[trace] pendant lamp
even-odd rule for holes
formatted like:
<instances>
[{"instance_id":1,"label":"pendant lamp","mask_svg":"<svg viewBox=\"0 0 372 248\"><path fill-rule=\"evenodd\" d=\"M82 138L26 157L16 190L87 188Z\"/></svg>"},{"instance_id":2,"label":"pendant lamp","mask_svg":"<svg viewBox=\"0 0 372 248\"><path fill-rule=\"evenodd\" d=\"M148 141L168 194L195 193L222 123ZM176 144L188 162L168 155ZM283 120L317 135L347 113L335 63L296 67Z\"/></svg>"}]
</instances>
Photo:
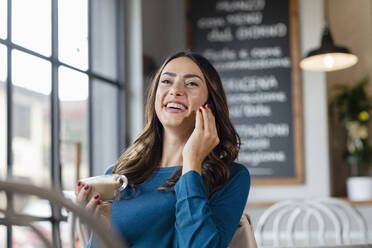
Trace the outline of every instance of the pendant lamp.
<instances>
[{"instance_id":1,"label":"pendant lamp","mask_svg":"<svg viewBox=\"0 0 372 248\"><path fill-rule=\"evenodd\" d=\"M329 6L329 0L325 0L325 20L326 24L323 30L321 43L321 47L316 49L309 52L306 57L302 59L300 63L300 67L305 70L320 71L332 71L344 69L350 67L354 65L358 62L358 57L350 52L348 48L337 46L334 44L330 29L328 25L329 21L329 12L328 14Z\"/></svg>"},{"instance_id":2,"label":"pendant lamp","mask_svg":"<svg viewBox=\"0 0 372 248\"><path fill-rule=\"evenodd\" d=\"M332 71L344 69L352 66L356 64L358 60L357 56L351 53L348 49L344 47L336 46L333 41L329 27L326 25L323 31L321 45L321 47L311 51L308 54L300 63L300 67L305 70L320 71Z\"/></svg>"}]
</instances>

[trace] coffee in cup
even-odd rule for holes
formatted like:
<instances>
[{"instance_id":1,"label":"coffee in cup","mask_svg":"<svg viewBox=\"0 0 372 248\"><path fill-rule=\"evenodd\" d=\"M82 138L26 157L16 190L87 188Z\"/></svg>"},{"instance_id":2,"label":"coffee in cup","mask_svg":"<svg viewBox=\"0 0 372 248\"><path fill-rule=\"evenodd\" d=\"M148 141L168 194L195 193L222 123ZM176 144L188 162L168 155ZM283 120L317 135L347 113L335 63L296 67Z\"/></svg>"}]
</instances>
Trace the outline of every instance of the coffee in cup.
<instances>
[{"instance_id":1,"label":"coffee in cup","mask_svg":"<svg viewBox=\"0 0 372 248\"><path fill-rule=\"evenodd\" d=\"M120 196L120 192L125 189L128 184L128 180L124 175L114 174L107 174L109 175L104 175L86 178L80 180L83 184L91 186L91 191L87 199L91 199L92 196L98 193L100 194L100 199L103 201L110 201L117 200Z\"/></svg>"}]
</instances>

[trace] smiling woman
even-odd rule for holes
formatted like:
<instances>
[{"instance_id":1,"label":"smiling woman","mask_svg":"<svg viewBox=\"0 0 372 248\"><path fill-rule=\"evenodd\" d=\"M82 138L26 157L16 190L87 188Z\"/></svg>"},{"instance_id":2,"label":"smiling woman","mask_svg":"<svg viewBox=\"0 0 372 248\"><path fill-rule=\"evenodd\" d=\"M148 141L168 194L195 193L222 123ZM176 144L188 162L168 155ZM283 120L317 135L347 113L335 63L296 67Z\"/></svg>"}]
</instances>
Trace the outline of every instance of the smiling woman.
<instances>
[{"instance_id":1,"label":"smiling woman","mask_svg":"<svg viewBox=\"0 0 372 248\"><path fill-rule=\"evenodd\" d=\"M96 215L113 230L119 233L128 240L129 244L138 247L174 247L227 247L231 240L236 229L245 206L250 186L250 178L248 170L242 165L233 162L237 157L241 141L230 120L226 98L219 75L207 59L195 53L189 52L180 52L168 58L159 69L153 80L147 101L145 127L135 141L121 156L115 166L108 169L106 173L124 174L128 179L129 184L118 201L114 201L112 205L103 205L99 193L89 199L91 188L81 182L76 185L77 200ZM87 247L95 245L94 236Z\"/></svg>"}]
</instances>

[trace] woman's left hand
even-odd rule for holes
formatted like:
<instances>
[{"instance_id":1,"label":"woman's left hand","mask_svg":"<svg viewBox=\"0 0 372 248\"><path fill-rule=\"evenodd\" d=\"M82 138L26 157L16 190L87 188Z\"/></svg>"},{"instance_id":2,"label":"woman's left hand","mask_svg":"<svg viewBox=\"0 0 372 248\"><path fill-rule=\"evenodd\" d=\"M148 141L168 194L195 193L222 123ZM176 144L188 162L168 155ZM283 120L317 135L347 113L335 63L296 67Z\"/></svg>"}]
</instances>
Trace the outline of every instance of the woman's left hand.
<instances>
[{"instance_id":1,"label":"woman's left hand","mask_svg":"<svg viewBox=\"0 0 372 248\"><path fill-rule=\"evenodd\" d=\"M220 142L216 126L214 114L213 114L209 104L200 107L196 114L195 127L193 131L185 145L182 153L183 159L183 166L182 175L191 170L194 170L201 174L201 167L204 160L208 155Z\"/></svg>"}]
</instances>

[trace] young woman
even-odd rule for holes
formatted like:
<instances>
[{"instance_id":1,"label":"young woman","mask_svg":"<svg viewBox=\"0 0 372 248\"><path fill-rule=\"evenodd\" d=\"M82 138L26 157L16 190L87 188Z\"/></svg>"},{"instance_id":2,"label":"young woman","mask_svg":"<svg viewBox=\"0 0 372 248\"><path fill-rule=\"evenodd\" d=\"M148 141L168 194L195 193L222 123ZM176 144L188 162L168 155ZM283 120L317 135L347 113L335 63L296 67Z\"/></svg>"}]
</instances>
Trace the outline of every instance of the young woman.
<instances>
[{"instance_id":1,"label":"young woman","mask_svg":"<svg viewBox=\"0 0 372 248\"><path fill-rule=\"evenodd\" d=\"M103 205L98 194L90 199L86 198L91 189L78 181L77 196L79 202L102 219L108 226L121 234L128 242L131 247L147 248L152 247L227 247L237 227L246 203L250 186L250 175L244 166L234 162L238 155L240 144L240 139L230 120L226 98L219 75L207 59L193 52L180 52L167 59L160 68L154 78L147 101L145 127L133 144L127 149L114 166L105 172L123 174L128 177L129 185L123 192L121 199L108 206Z\"/></svg>"}]
</instances>

